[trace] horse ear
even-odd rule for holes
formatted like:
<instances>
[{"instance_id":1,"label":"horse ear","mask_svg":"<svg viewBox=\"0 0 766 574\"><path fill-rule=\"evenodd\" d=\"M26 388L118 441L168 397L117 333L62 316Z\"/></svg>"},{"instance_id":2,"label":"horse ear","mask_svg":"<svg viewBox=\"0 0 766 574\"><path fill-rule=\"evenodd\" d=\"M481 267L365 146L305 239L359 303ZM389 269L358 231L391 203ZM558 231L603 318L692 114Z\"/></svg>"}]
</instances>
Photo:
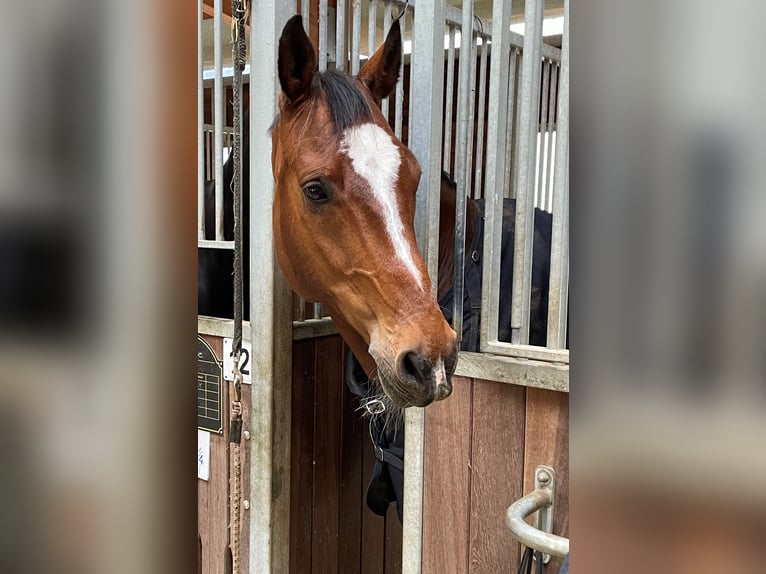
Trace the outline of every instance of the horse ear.
<instances>
[{"instance_id":1,"label":"horse ear","mask_svg":"<svg viewBox=\"0 0 766 574\"><path fill-rule=\"evenodd\" d=\"M391 27L384 43L367 62L357 76L368 88L378 102L393 93L398 80L402 56L402 42L400 25L397 19Z\"/></svg>"},{"instance_id":2,"label":"horse ear","mask_svg":"<svg viewBox=\"0 0 766 574\"><path fill-rule=\"evenodd\" d=\"M313 47L303 28L301 16L297 15L289 19L282 32L279 43L278 64L279 79L283 91L289 102L294 102L308 95L311 87L316 65L316 55Z\"/></svg>"}]
</instances>

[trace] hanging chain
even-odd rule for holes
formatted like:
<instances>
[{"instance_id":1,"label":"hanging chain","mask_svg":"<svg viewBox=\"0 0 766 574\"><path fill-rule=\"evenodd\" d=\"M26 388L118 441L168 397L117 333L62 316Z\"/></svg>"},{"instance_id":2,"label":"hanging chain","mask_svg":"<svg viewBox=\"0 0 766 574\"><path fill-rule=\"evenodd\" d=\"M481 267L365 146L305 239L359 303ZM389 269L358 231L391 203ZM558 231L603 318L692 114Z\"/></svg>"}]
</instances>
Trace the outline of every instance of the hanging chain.
<instances>
[{"instance_id":1,"label":"hanging chain","mask_svg":"<svg viewBox=\"0 0 766 574\"><path fill-rule=\"evenodd\" d=\"M232 574L240 574L240 546L242 499L242 472L241 455L242 411L241 394L242 374L239 367L242 344L242 296L242 167L242 162L249 158L242 158L242 74L245 68L246 50L245 22L249 12L247 0L232 0L232 42L234 75L232 96L233 102L233 118L234 138L232 151L233 171L232 186L234 218L234 310L234 334L232 347L233 365L233 378L229 438L232 462L230 473L230 507L231 513L230 536L230 545L232 556Z\"/></svg>"}]
</instances>

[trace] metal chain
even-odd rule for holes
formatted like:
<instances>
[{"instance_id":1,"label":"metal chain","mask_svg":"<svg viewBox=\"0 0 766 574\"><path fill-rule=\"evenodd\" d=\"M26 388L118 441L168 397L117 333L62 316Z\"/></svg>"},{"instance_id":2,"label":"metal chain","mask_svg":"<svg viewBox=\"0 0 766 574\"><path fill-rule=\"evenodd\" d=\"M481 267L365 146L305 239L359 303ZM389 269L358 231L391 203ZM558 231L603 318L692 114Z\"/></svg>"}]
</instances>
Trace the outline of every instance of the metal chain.
<instances>
[{"instance_id":1,"label":"metal chain","mask_svg":"<svg viewBox=\"0 0 766 574\"><path fill-rule=\"evenodd\" d=\"M249 12L247 0L232 0L232 42L234 75L233 82L233 119L234 137L232 153L233 171L232 186L234 217L234 292L233 296L234 308L234 334L232 347L233 365L233 376L229 441L231 448L232 465L230 471L230 505L231 513L230 536L230 545L232 556L232 574L240 574L240 545L242 498L242 473L241 456L242 412L241 393L242 375L239 368L239 362L241 357L243 309L242 300L242 232L241 228L242 216L242 171L241 167L242 135L241 115L242 101L242 74L245 68L246 50L245 22Z\"/></svg>"}]
</instances>

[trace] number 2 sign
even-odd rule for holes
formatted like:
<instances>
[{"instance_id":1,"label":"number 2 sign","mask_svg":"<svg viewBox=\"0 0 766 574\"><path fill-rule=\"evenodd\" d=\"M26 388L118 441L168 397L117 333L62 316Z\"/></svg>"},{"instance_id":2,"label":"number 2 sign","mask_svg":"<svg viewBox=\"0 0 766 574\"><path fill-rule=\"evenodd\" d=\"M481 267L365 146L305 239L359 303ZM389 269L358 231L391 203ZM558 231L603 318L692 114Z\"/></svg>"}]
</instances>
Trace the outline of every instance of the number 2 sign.
<instances>
[{"instance_id":1,"label":"number 2 sign","mask_svg":"<svg viewBox=\"0 0 766 574\"><path fill-rule=\"evenodd\" d=\"M252 384L250 366L250 360L252 352L252 347L250 343L243 340L239 367L243 377L243 383L248 384ZM233 372L234 364L233 357L231 356L233 341L231 338L223 338L223 361L224 379L228 381L233 381Z\"/></svg>"}]
</instances>

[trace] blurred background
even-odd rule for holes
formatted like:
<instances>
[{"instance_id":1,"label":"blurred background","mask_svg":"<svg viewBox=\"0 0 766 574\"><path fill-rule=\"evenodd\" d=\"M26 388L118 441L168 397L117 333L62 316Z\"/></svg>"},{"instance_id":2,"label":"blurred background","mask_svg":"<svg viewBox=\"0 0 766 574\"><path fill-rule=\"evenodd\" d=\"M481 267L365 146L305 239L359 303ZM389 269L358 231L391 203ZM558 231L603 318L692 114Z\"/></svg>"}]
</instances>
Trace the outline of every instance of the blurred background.
<instances>
[{"instance_id":1,"label":"blurred background","mask_svg":"<svg viewBox=\"0 0 766 574\"><path fill-rule=\"evenodd\" d=\"M196 4L105 0L32 0L2 4L6 25L0 39L0 362L0 565L3 572L192 572L196 567L196 480L193 467L194 394L189 391L195 367L196 300ZM743 0L654 2L573 2L571 8L571 351L571 527L573 572L766 572L766 454L766 214L764 129L766 88L758 51L766 9L761 3Z\"/></svg>"}]
</instances>

